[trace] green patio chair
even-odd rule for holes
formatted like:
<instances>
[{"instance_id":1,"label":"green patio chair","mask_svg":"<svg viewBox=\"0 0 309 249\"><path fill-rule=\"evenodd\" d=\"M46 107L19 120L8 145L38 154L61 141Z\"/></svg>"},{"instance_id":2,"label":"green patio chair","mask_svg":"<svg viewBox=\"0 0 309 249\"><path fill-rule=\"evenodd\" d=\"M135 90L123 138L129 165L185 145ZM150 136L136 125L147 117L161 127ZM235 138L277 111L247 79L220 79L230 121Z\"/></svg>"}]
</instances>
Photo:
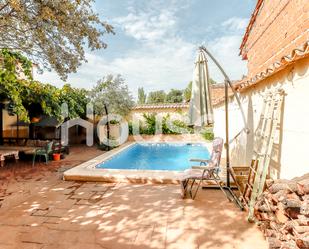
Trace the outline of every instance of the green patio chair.
<instances>
[{"instance_id":1,"label":"green patio chair","mask_svg":"<svg viewBox=\"0 0 309 249\"><path fill-rule=\"evenodd\" d=\"M44 156L45 157L45 161L47 165L49 159L49 155L53 152L52 148L53 146L53 142L48 142L50 143L47 143L45 147L36 149L34 152L33 157L33 165L34 167L36 157L38 156L40 157Z\"/></svg>"}]
</instances>

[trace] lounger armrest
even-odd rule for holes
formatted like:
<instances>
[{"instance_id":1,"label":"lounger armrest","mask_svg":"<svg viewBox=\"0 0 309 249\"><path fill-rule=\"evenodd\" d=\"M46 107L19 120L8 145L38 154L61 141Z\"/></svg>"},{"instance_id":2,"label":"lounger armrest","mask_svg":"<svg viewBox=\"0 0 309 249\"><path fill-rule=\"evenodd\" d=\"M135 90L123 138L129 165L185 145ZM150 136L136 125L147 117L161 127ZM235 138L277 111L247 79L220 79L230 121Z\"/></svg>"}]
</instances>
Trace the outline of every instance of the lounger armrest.
<instances>
[{"instance_id":1,"label":"lounger armrest","mask_svg":"<svg viewBox=\"0 0 309 249\"><path fill-rule=\"evenodd\" d=\"M191 166L192 169L209 170L215 169L218 167L210 166Z\"/></svg>"},{"instance_id":2,"label":"lounger armrest","mask_svg":"<svg viewBox=\"0 0 309 249\"><path fill-rule=\"evenodd\" d=\"M207 163L211 160L207 159L190 159L191 162L200 162Z\"/></svg>"}]
</instances>

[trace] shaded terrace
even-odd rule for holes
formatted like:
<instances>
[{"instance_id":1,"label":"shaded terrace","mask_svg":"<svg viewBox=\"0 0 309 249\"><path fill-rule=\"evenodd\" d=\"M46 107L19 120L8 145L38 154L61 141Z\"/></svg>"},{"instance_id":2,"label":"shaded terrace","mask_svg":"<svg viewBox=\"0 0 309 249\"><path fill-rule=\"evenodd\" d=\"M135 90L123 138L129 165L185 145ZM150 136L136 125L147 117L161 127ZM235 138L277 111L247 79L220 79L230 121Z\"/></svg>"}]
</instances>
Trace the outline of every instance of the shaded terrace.
<instances>
[{"instance_id":1,"label":"shaded terrace","mask_svg":"<svg viewBox=\"0 0 309 249\"><path fill-rule=\"evenodd\" d=\"M240 211L233 203L229 203L221 192L216 190L204 190L200 191L195 201L188 199L184 200L180 198L178 185L142 185L118 183L119 184L67 182L61 180L62 171L103 152L93 148L73 147L70 155L62 162L62 166L54 162L47 166L40 164L30 171L26 164L17 169L18 163L0 170L2 178L11 171L10 181L4 179L2 186L2 206L0 210L0 240L1 248L122 248L254 248L262 249L267 247L262 235L254 225L247 223L246 214Z\"/></svg>"}]
</instances>

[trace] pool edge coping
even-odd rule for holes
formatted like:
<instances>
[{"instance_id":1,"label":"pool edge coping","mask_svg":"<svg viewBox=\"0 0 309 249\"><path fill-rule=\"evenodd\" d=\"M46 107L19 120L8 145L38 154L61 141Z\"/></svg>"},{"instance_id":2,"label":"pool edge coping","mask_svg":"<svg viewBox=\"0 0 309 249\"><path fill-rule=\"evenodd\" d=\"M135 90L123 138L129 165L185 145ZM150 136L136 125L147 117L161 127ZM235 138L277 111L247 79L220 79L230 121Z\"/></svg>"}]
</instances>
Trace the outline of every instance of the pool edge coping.
<instances>
[{"instance_id":1,"label":"pool edge coping","mask_svg":"<svg viewBox=\"0 0 309 249\"><path fill-rule=\"evenodd\" d=\"M100 155L81 164L74 167L64 172L63 179L67 181L85 181L108 182L145 183L158 184L178 184L180 178L183 173L182 171L152 170L138 170L132 169L128 170L120 169L110 169L96 168L96 165L111 158L112 157L117 154L136 144L138 142L127 142L119 147L107 152ZM173 142L169 141L168 143L203 143L209 150L209 143L205 142L189 142L177 141ZM154 142L150 141L146 143L161 143L159 142Z\"/></svg>"}]
</instances>

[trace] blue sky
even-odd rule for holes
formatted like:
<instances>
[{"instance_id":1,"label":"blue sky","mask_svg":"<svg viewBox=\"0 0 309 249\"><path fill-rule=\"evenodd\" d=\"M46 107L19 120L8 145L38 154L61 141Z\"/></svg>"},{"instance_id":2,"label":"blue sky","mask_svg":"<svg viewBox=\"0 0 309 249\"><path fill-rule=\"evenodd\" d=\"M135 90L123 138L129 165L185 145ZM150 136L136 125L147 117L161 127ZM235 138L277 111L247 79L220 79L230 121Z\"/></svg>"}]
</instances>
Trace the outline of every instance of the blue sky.
<instances>
[{"instance_id":1,"label":"blue sky","mask_svg":"<svg viewBox=\"0 0 309 249\"><path fill-rule=\"evenodd\" d=\"M125 79L132 93L136 96L137 88L143 86L146 92L157 90L168 90L172 88L184 89L192 77L196 50L203 43L215 56L223 66L232 79L239 79L247 71L245 62L238 56L241 40L256 2L255 0L150 0L109 0L103 1L97 0L94 7L99 14L101 18L114 26L116 35L106 35L105 40L108 44L107 49L93 52L87 51L86 55L88 62L83 64L76 73L70 75L67 82L77 87L91 88L99 79L108 74L121 74ZM50 83L60 87L64 84L54 72L44 72L44 74L34 76L40 81ZM219 82L222 78L216 68L210 63L210 73L212 78Z\"/></svg>"}]
</instances>

